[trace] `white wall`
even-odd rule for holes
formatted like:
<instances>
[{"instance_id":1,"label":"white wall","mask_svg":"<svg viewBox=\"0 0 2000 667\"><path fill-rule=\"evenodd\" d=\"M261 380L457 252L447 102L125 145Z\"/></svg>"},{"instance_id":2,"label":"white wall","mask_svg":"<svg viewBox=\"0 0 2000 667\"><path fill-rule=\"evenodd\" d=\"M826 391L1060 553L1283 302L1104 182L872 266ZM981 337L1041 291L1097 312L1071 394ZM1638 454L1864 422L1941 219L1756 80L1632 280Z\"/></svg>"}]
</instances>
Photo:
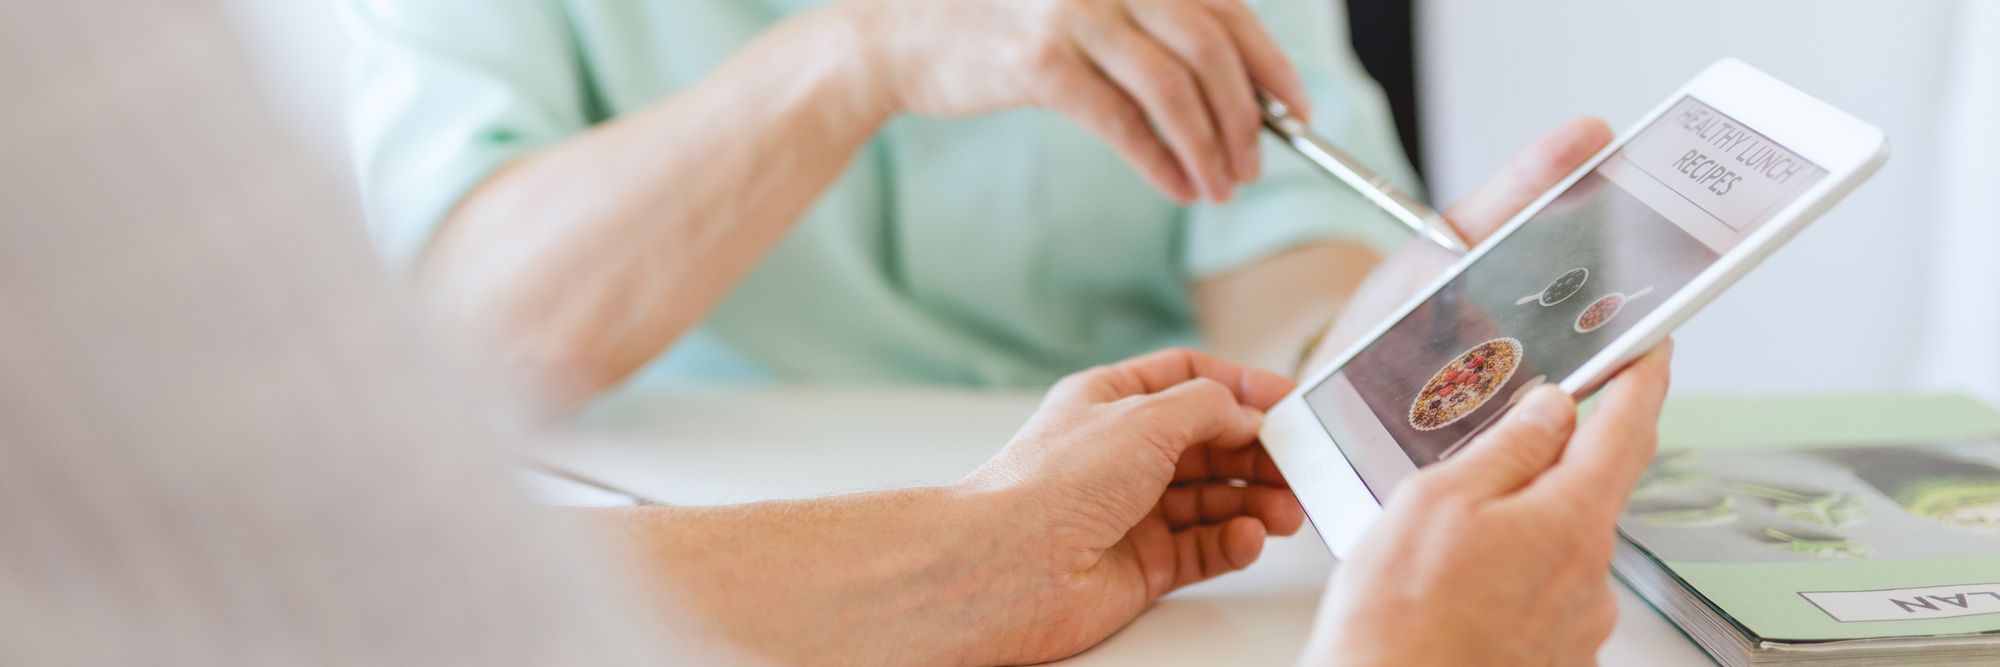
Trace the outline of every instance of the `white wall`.
<instances>
[{"instance_id":1,"label":"white wall","mask_svg":"<svg viewBox=\"0 0 2000 667\"><path fill-rule=\"evenodd\" d=\"M1432 191L1444 202L1466 193L1525 142L1569 116L1600 115L1621 130L1710 61L1734 55L1884 129L1893 144L1893 157L1873 179L1686 326L1677 337L1676 391L1749 393L1914 390L1957 381L1918 372L1932 296L1934 179L1942 138L1934 129L1950 46L1952 3L1857 0L1682 0L1675 2L1548 0L1427 0L1419 6L1421 90Z\"/></svg>"}]
</instances>

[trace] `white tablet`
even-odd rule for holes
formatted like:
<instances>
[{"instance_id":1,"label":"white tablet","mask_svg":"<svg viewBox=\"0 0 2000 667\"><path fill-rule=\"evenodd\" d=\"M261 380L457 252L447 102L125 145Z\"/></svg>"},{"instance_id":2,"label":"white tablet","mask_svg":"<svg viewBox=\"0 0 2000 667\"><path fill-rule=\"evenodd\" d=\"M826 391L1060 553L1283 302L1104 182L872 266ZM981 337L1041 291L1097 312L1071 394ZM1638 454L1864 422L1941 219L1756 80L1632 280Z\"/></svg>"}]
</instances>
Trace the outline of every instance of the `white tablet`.
<instances>
[{"instance_id":1,"label":"white tablet","mask_svg":"<svg viewBox=\"0 0 2000 667\"><path fill-rule=\"evenodd\" d=\"M1882 132L1733 58L1708 67L1609 146L1527 208L1332 364L1313 373L1269 413L1261 437L1323 539L1338 556L1346 557L1381 511L1382 502L1417 469L1450 456L1532 386L1548 381L1581 398L1642 353L1876 170L1887 157Z\"/></svg>"}]
</instances>

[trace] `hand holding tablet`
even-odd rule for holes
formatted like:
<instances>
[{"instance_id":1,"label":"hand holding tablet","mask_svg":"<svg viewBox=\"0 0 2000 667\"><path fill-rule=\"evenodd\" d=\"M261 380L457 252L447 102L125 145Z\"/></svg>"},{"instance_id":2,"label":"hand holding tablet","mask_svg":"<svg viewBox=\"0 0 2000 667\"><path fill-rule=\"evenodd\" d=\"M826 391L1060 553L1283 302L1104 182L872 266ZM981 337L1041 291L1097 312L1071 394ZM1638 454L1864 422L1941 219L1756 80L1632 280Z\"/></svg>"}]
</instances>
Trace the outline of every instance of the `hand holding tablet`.
<instances>
[{"instance_id":1,"label":"hand holding tablet","mask_svg":"<svg viewBox=\"0 0 2000 667\"><path fill-rule=\"evenodd\" d=\"M1261 437L1324 539L1338 555L1348 555L1401 483L1460 448L1507 410L1509 400L1539 378L1574 396L1585 397L1880 167L1887 150L1880 131L1739 62L1724 59L1676 92L1611 147L1579 123L1524 152L1501 177L1447 214L1475 241L1500 220L1512 219L1447 271L1434 271L1455 259L1443 250L1415 243L1390 259L1363 288L1328 338L1330 346L1352 345L1271 410Z\"/></svg>"},{"instance_id":2,"label":"hand holding tablet","mask_svg":"<svg viewBox=\"0 0 2000 667\"><path fill-rule=\"evenodd\" d=\"M1652 457L1656 425L1667 386L1671 344L1644 357L1609 383L1597 409L1579 425L1574 404L1564 392L1545 387L1534 392L1477 438L1460 455L1416 474L1389 503L1378 531L1339 569L1302 664L1464 665L1469 664L1592 664L1616 617L1616 604L1606 572L1620 505L1601 501L1629 494Z\"/></svg>"}]
</instances>

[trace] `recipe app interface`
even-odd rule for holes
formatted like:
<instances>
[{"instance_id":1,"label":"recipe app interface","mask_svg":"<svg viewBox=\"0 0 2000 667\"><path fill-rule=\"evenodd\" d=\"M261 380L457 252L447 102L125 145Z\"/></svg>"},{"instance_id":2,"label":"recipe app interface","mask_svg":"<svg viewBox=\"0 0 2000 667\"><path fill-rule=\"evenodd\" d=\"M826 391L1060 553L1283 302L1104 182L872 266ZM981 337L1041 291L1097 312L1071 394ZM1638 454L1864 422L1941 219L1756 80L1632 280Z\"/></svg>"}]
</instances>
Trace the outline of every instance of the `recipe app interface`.
<instances>
[{"instance_id":1,"label":"recipe app interface","mask_svg":"<svg viewBox=\"0 0 2000 667\"><path fill-rule=\"evenodd\" d=\"M1827 171L1689 96L1672 107L1307 394L1305 401L1377 498L1416 469L1449 456L1536 384L1562 381L1822 177Z\"/></svg>"}]
</instances>

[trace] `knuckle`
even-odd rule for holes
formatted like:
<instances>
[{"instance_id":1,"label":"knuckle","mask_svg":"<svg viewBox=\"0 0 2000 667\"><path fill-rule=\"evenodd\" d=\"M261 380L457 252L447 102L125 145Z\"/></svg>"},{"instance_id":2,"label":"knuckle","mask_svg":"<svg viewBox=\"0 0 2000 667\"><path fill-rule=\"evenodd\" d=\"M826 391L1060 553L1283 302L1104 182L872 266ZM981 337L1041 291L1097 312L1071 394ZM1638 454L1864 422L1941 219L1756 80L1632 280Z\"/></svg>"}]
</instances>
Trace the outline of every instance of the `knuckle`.
<instances>
[{"instance_id":1,"label":"knuckle","mask_svg":"<svg viewBox=\"0 0 2000 667\"><path fill-rule=\"evenodd\" d=\"M1218 65L1232 58L1235 54L1233 46L1220 34L1212 30L1201 32L1188 46L1188 54L1198 63L1206 65Z\"/></svg>"},{"instance_id":2,"label":"knuckle","mask_svg":"<svg viewBox=\"0 0 2000 667\"><path fill-rule=\"evenodd\" d=\"M1073 398L1093 395L1109 389L1115 393L1123 386L1123 370L1116 366L1100 365L1072 373L1061 378L1053 385L1047 394L1051 396L1065 396Z\"/></svg>"},{"instance_id":3,"label":"knuckle","mask_svg":"<svg viewBox=\"0 0 2000 667\"><path fill-rule=\"evenodd\" d=\"M1450 487L1444 478L1433 474L1419 474L1404 482L1399 492L1409 503L1431 510L1441 509L1448 503L1451 496Z\"/></svg>"},{"instance_id":4,"label":"knuckle","mask_svg":"<svg viewBox=\"0 0 2000 667\"><path fill-rule=\"evenodd\" d=\"M1500 437L1490 444L1490 455L1494 460L1493 466L1512 470L1526 471L1532 469L1536 464L1534 456L1524 438L1533 436L1529 434L1511 434L1507 437Z\"/></svg>"},{"instance_id":5,"label":"knuckle","mask_svg":"<svg viewBox=\"0 0 2000 667\"><path fill-rule=\"evenodd\" d=\"M1053 384L1047 393L1050 397L1075 395L1088 386L1088 379L1086 373L1078 372L1063 377Z\"/></svg>"},{"instance_id":6,"label":"knuckle","mask_svg":"<svg viewBox=\"0 0 2000 667\"><path fill-rule=\"evenodd\" d=\"M1255 139L1262 128L1262 118L1254 108L1244 107L1236 113L1230 114L1230 118L1226 121L1229 128L1239 136L1243 136Z\"/></svg>"},{"instance_id":7,"label":"knuckle","mask_svg":"<svg viewBox=\"0 0 2000 667\"><path fill-rule=\"evenodd\" d=\"M1141 72L1141 84L1158 103L1168 105L1172 108L1181 108L1193 100L1194 86L1185 70L1176 64L1160 61L1147 65Z\"/></svg>"},{"instance_id":8,"label":"knuckle","mask_svg":"<svg viewBox=\"0 0 2000 667\"><path fill-rule=\"evenodd\" d=\"M1051 393L1075 391L1100 382L1109 371L1108 367L1102 366L1097 366L1068 374L1057 381L1054 385Z\"/></svg>"},{"instance_id":9,"label":"knuckle","mask_svg":"<svg viewBox=\"0 0 2000 667\"><path fill-rule=\"evenodd\" d=\"M1029 47L1025 55L1026 68L1031 74L1043 79L1054 79L1066 73L1070 65L1069 51L1059 42L1054 40L1041 40Z\"/></svg>"},{"instance_id":10,"label":"knuckle","mask_svg":"<svg viewBox=\"0 0 2000 667\"><path fill-rule=\"evenodd\" d=\"M1198 377L1189 381L1192 389L1196 396L1206 402L1225 402L1233 404L1235 400L1234 392L1224 384L1214 379L1206 377Z\"/></svg>"}]
</instances>

